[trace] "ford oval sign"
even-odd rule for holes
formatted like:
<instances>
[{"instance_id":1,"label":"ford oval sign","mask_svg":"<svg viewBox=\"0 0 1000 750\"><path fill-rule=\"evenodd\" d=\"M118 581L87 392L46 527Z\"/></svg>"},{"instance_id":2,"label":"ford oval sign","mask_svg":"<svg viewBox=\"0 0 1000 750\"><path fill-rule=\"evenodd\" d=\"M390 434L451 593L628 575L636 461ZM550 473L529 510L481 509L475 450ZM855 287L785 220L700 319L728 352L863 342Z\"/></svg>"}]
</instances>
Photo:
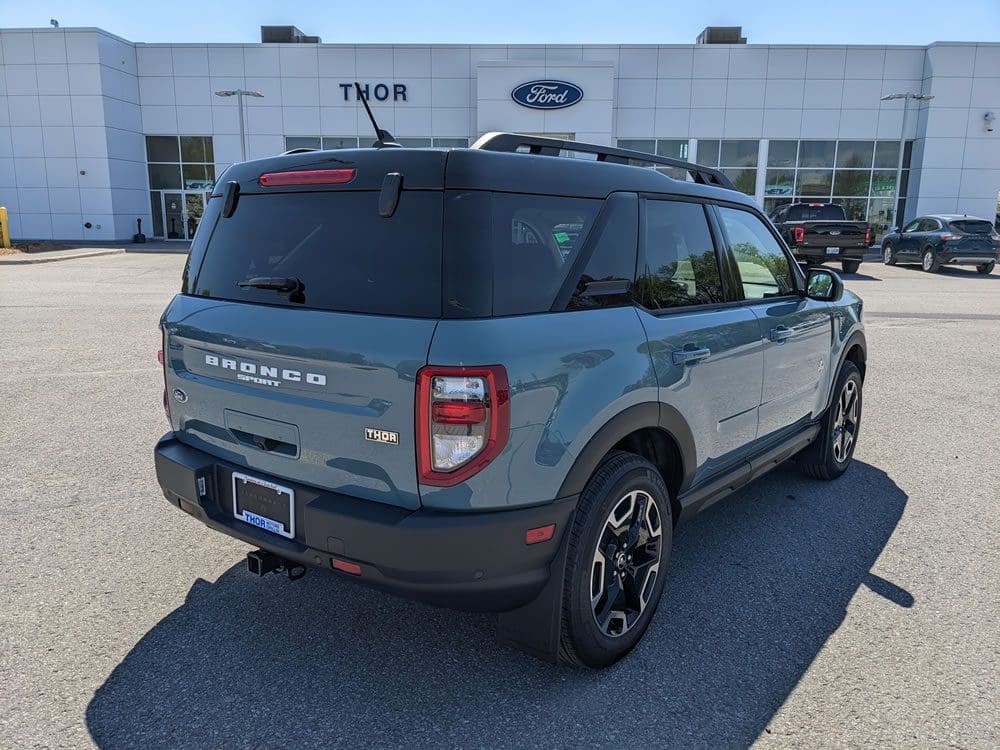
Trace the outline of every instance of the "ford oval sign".
<instances>
[{"instance_id":1,"label":"ford oval sign","mask_svg":"<svg viewBox=\"0 0 1000 750\"><path fill-rule=\"evenodd\" d=\"M514 101L523 106L536 109L557 109L569 107L580 101L583 97L583 90L574 84L562 81L548 80L538 80L522 84L513 89L511 96Z\"/></svg>"}]
</instances>

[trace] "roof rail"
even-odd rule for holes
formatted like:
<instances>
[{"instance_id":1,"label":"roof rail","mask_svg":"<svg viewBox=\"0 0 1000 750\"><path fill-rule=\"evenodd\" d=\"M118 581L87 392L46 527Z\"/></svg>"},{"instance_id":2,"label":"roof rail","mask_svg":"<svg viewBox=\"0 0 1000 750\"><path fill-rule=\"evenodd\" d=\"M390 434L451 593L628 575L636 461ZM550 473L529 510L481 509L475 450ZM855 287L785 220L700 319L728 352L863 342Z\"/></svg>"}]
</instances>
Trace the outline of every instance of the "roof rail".
<instances>
[{"instance_id":1,"label":"roof rail","mask_svg":"<svg viewBox=\"0 0 1000 750\"><path fill-rule=\"evenodd\" d=\"M558 156L561 151L595 154L598 161L636 166L646 166L652 164L685 170L696 183L716 186L732 190L737 189L730 179L721 171L684 161L638 151L538 136L501 132L489 132L480 137L470 148L490 151Z\"/></svg>"}]
</instances>

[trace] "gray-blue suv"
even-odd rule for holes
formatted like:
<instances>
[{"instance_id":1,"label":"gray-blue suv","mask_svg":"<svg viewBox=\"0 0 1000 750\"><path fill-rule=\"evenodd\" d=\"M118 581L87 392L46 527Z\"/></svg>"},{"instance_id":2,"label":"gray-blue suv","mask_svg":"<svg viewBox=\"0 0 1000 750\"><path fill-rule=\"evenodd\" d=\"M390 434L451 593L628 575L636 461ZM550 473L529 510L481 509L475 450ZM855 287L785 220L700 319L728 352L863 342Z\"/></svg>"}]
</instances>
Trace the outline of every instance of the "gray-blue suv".
<instances>
[{"instance_id":1,"label":"gray-blue suv","mask_svg":"<svg viewBox=\"0 0 1000 750\"><path fill-rule=\"evenodd\" d=\"M216 184L184 270L182 288L162 315L164 402L171 430L155 447L156 475L168 501L214 529L255 546L247 561L252 573L283 571L295 579L312 565L405 596L448 607L499 612L500 638L546 658L602 668L626 654L645 633L662 595L674 526L789 458L814 477L833 480L847 469L858 438L866 360L861 303L830 269L813 268L805 276L761 210L720 172L647 154L528 136L489 133L467 150L383 148L297 153L233 165Z\"/></svg>"}]
</instances>

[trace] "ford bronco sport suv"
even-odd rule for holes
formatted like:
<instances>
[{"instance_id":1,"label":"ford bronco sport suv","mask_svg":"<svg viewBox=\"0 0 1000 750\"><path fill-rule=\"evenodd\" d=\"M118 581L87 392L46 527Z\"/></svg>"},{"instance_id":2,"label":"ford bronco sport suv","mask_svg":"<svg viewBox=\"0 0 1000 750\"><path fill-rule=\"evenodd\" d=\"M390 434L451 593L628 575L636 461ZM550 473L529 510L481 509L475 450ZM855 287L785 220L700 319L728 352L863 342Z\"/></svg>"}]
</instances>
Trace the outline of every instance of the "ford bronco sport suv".
<instances>
[{"instance_id":1,"label":"ford bronco sport suv","mask_svg":"<svg viewBox=\"0 0 1000 750\"><path fill-rule=\"evenodd\" d=\"M674 526L791 457L811 476L831 480L846 471L858 438L866 355L860 303L827 268L802 272L765 216L719 172L647 154L528 136L489 133L467 150L385 148L297 153L233 165L216 184L183 272L182 289L162 315L164 402L171 430L155 447L156 475L168 501L209 526L258 548L247 557L252 572L286 571L295 578L313 565L401 595L448 607L499 612L500 638L544 657L595 667L607 666L631 650L646 630L662 595ZM651 163L690 175L684 181L636 164Z\"/></svg>"}]
</instances>

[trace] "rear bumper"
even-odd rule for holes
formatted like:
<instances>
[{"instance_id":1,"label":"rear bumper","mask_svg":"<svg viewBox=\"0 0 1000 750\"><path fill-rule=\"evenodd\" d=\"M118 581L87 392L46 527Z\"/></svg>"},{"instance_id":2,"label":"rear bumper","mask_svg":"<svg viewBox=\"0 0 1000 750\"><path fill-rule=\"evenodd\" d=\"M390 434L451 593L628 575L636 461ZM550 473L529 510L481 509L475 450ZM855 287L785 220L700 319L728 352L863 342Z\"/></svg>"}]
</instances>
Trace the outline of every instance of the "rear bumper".
<instances>
[{"instance_id":1,"label":"rear bumper","mask_svg":"<svg viewBox=\"0 0 1000 750\"><path fill-rule=\"evenodd\" d=\"M834 261L846 260L857 261L863 261L867 248L863 247L845 247L839 248L838 252L834 254L828 254L825 246L799 246L791 246L791 250L795 258L802 260L815 261L829 260Z\"/></svg>"},{"instance_id":2,"label":"rear bumper","mask_svg":"<svg viewBox=\"0 0 1000 750\"><path fill-rule=\"evenodd\" d=\"M505 511L450 513L400 508L313 488L250 470L250 473L295 489L295 539L285 539L232 517L231 471L244 469L179 442L171 432L159 441L154 452L157 478L167 500L215 530L303 565L331 569L334 558L361 564L361 576L342 575L411 598L458 609L482 611L506 611L524 605L537 596L549 578L549 568L576 507L576 496L541 506ZM555 535L547 542L525 545L525 530L556 523Z\"/></svg>"},{"instance_id":3,"label":"rear bumper","mask_svg":"<svg viewBox=\"0 0 1000 750\"><path fill-rule=\"evenodd\" d=\"M953 256L950 254L939 254L939 262L944 265L954 265L977 266L988 264L997 260L997 255L990 253L968 253L958 252Z\"/></svg>"}]
</instances>

